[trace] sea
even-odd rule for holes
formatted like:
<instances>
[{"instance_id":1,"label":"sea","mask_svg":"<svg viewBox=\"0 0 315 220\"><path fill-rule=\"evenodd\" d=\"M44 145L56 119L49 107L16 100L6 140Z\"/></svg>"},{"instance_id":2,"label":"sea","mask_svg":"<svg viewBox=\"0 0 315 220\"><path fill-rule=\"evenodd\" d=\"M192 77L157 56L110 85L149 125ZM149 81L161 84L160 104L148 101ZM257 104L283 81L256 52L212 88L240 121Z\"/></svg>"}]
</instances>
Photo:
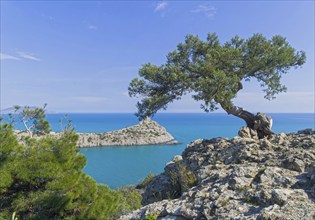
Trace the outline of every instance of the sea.
<instances>
[{"instance_id":1,"label":"sea","mask_svg":"<svg viewBox=\"0 0 315 220\"><path fill-rule=\"evenodd\" d=\"M124 186L137 184L143 180L147 175L151 173L156 175L162 172L166 164L176 155L180 155L188 144L197 139L208 139L218 137L224 137L231 138L237 135L238 130L245 125L244 121L234 116L228 115L224 113L161 113L152 118L167 129L180 143L176 145L159 145L137 146L119 146L105 147L81 148L80 153L84 154L87 159L87 163L83 171L94 178L98 183L105 184L114 189ZM69 113L66 118L71 119L74 127L77 132L105 132L119 129L137 124L138 120L134 114L90 113ZM273 119L273 130L275 133L288 132L295 132L307 128L315 129L315 113L287 113L283 114L277 113L271 113L269 114ZM48 114L47 118L51 125L53 131L60 131L65 124L65 119L62 125L59 120L64 118L65 114Z\"/></svg>"}]
</instances>

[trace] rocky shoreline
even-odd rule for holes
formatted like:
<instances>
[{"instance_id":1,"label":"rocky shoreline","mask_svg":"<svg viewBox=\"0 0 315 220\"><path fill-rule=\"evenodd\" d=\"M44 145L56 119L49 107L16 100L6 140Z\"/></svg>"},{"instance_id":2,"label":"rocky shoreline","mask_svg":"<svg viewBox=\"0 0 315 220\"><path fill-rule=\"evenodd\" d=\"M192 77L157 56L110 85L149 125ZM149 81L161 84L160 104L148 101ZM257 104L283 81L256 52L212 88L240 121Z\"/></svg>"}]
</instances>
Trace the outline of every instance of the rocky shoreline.
<instances>
[{"instance_id":1,"label":"rocky shoreline","mask_svg":"<svg viewBox=\"0 0 315 220\"><path fill-rule=\"evenodd\" d=\"M118 130L113 131L109 132L97 133L77 133L79 137L77 143L77 147L92 147L115 146L123 146L146 145L174 144L180 143L169 133L167 131L164 127L160 125L156 122L148 118L141 121L139 124ZM27 133L23 131L15 131L19 139L21 140L23 136L27 136ZM59 137L63 134L59 132L49 132L49 136ZM35 135L34 138L40 137Z\"/></svg>"},{"instance_id":2,"label":"rocky shoreline","mask_svg":"<svg viewBox=\"0 0 315 220\"><path fill-rule=\"evenodd\" d=\"M184 220L189 219L266 219L315 219L315 131L308 129L296 133L282 134L276 134L264 139L260 139L241 137L236 137L232 139L220 138L215 138L207 140L197 140L188 145L181 156L177 156L170 162L166 166L163 173L155 177L143 188L142 201L144 207L120 218L121 220L158 219Z\"/></svg>"}]
</instances>

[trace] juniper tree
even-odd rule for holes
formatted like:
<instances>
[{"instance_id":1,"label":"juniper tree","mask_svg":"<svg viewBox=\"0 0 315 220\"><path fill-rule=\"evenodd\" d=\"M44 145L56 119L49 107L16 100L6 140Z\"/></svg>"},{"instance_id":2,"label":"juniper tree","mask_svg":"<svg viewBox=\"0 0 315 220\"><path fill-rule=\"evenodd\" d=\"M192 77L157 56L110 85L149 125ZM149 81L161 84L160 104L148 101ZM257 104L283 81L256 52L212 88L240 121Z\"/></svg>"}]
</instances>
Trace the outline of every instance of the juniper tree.
<instances>
[{"instance_id":1,"label":"juniper tree","mask_svg":"<svg viewBox=\"0 0 315 220\"><path fill-rule=\"evenodd\" d=\"M263 114L254 114L244 109L233 104L233 100L239 91L243 90L243 82L257 79L265 94L265 98L269 100L274 99L277 94L281 92L285 92L287 89L280 81L283 74L286 74L292 67L297 68L305 63L306 57L304 51L297 51L287 42L286 38L278 35L274 36L269 40L261 34L255 34L246 40L236 36L229 41L221 44L216 34L208 34L206 41L202 41L196 36L190 35L186 36L185 42L178 44L177 49L169 53L165 64L159 66L148 63L143 65L139 72L140 79L136 78L132 80L128 89L129 95L142 98L137 104L138 111L136 114L140 120L148 116L152 116L161 109L166 109L169 103L180 99L184 95L190 93L195 101L203 101L201 108L207 112L216 110L219 106L228 113L245 120L247 126L257 131L260 138L271 133L271 127L272 121L266 119Z\"/></svg>"}]
</instances>

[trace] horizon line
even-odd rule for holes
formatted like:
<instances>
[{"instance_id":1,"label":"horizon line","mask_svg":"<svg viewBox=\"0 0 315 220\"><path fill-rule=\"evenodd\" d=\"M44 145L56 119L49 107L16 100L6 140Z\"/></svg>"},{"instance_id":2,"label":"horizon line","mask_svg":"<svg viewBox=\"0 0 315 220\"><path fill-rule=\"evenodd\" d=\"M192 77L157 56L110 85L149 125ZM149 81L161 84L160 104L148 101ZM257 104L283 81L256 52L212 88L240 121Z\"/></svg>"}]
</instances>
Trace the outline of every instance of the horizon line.
<instances>
[{"instance_id":1,"label":"horizon line","mask_svg":"<svg viewBox=\"0 0 315 220\"><path fill-rule=\"evenodd\" d=\"M69 112L55 112L51 111L53 112L48 112L45 114L135 114L135 112ZM154 115L159 114L227 114L229 113L223 112L159 112ZM263 112L261 113L270 114L315 114L315 112ZM6 113L0 113L1 114L8 114ZM253 114L256 112L252 112Z\"/></svg>"}]
</instances>

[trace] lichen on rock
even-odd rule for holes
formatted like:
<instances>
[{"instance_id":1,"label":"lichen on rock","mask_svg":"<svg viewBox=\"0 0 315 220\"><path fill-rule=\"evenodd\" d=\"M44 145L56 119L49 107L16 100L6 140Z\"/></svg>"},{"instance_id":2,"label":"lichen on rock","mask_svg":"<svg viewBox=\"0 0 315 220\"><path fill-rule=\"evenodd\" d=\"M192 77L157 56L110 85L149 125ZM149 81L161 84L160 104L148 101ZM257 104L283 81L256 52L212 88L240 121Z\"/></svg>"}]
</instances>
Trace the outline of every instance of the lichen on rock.
<instances>
[{"instance_id":1,"label":"lichen on rock","mask_svg":"<svg viewBox=\"0 0 315 220\"><path fill-rule=\"evenodd\" d=\"M267 139L246 138L236 137L232 139L218 138L207 140L197 140L188 145L182 154L182 157L168 163L163 173L155 177L144 189L143 198L144 207L120 218L121 220L138 219L146 219L146 216L155 215L159 219L285 219L315 219L315 134L313 130L308 129L297 133L281 134L273 134ZM194 184L176 194L171 194L177 189L181 189L183 182L178 178L177 185L172 184L170 172L175 176L179 176L183 169L197 178Z\"/></svg>"}]
</instances>

